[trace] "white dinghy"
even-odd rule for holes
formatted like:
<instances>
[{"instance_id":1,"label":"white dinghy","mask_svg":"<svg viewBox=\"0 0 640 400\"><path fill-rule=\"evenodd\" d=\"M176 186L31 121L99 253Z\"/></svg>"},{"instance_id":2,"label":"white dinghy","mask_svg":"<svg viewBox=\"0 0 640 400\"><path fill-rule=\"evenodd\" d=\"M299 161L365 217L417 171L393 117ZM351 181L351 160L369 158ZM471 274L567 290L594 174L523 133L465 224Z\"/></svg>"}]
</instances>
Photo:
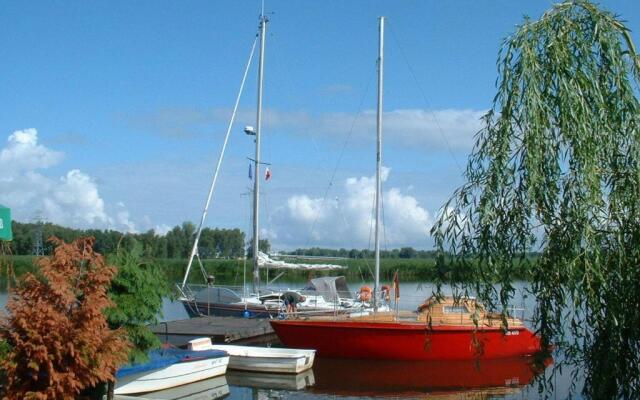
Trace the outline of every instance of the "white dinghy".
<instances>
[{"instance_id":1,"label":"white dinghy","mask_svg":"<svg viewBox=\"0 0 640 400\"><path fill-rule=\"evenodd\" d=\"M296 374L312 368L315 357L315 350L299 349L275 348L229 345L222 345L212 344L210 338L199 338L190 341L188 346L189 350L197 351L214 350L218 350L225 351L229 356L229 369L273 373L279 373Z\"/></svg>"},{"instance_id":2,"label":"white dinghy","mask_svg":"<svg viewBox=\"0 0 640 400\"><path fill-rule=\"evenodd\" d=\"M115 394L133 394L157 391L184 385L218 376L225 374L229 361L229 357L225 352L211 349L207 351L192 351L177 349L164 349L149 353L149 359L146 363L126 366L119 369L116 374Z\"/></svg>"}]
</instances>

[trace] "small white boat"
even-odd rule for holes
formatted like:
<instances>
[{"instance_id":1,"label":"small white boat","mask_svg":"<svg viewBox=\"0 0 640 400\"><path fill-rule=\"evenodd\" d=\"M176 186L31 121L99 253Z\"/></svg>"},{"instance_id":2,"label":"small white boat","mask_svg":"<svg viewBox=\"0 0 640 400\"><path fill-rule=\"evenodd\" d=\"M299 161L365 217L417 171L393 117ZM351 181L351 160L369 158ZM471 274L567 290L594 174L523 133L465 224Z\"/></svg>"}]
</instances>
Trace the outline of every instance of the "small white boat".
<instances>
[{"instance_id":1,"label":"small white boat","mask_svg":"<svg viewBox=\"0 0 640 400\"><path fill-rule=\"evenodd\" d=\"M312 368L315 357L315 350L260 347L212 344L210 338L200 338L189 341L188 349L196 351L213 350L218 350L225 351L230 357L228 369L273 373L285 373L296 374Z\"/></svg>"},{"instance_id":2,"label":"small white boat","mask_svg":"<svg viewBox=\"0 0 640 400\"><path fill-rule=\"evenodd\" d=\"M128 394L143 393L162 390L207 379L224 374L229 363L229 356L224 352L219 350L197 351L199 352L177 349L166 349L149 353L150 358L147 363L128 366L119 369L116 374L115 394Z\"/></svg>"}]
</instances>

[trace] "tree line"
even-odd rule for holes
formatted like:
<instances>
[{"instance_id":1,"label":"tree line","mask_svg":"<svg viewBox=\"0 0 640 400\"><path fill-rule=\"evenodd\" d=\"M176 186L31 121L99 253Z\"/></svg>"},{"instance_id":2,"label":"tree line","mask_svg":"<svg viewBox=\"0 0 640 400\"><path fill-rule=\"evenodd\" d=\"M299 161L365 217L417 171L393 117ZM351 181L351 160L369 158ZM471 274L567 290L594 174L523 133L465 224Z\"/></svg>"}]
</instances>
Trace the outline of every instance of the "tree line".
<instances>
[{"instance_id":1,"label":"tree line","mask_svg":"<svg viewBox=\"0 0 640 400\"><path fill-rule=\"evenodd\" d=\"M12 253L18 255L27 255L34 254L34 246L38 232L42 231L43 247L43 254L48 255L52 254L54 245L46 240L54 236L66 242L70 242L79 238L89 236L95 238L94 250L102 254L110 254L115 253L120 243L127 243L133 240L142 244L145 255L156 258L188 258L192 247L196 232L196 226L189 221L176 226L164 235L160 235L153 230L142 233L124 233L114 230L87 229L87 230L70 228L50 223L21 223L13 220L12 225L14 239L10 244ZM244 256L245 240L245 234L239 229L221 229L203 228L199 243L199 253L202 258L235 258ZM269 245L267 241L260 241L261 249L268 250Z\"/></svg>"},{"instance_id":2,"label":"tree line","mask_svg":"<svg viewBox=\"0 0 640 400\"><path fill-rule=\"evenodd\" d=\"M334 249L314 247L306 249L301 248L288 252L283 252L283 254L303 256L324 257L340 257L354 259L365 259L374 258L374 251L369 249ZM431 250L418 250L411 247L403 247L398 249L384 250L380 250L380 258L389 259L410 259L419 258L423 259L435 257L435 251Z\"/></svg>"},{"instance_id":3,"label":"tree line","mask_svg":"<svg viewBox=\"0 0 640 400\"><path fill-rule=\"evenodd\" d=\"M66 227L51 223L24 223L13 221L12 226L14 239L10 244L12 253L16 255L34 255L34 246L38 230L42 231L44 255L52 254L53 245L46 240L54 236L67 242L83 237L91 236L95 238L95 250L102 254L114 254L121 242L127 243L133 239L142 244L146 256L157 258L184 259L189 257L197 229L193 223L187 222L177 225L163 236L152 230L142 233L123 233L115 230L77 229ZM246 249L247 256L251 257L251 241L246 241L245 233L238 229L204 228L199 241L199 253L201 258L236 258L243 257ZM369 259L375 257L372 249L336 249L313 247L311 248L298 248L281 254L321 257L340 257L354 259ZM398 249L381 250L380 255L382 259L422 259L435 257L432 250L418 250L411 247L403 247ZM260 239L260 251L269 252L272 247L267 239Z\"/></svg>"}]
</instances>

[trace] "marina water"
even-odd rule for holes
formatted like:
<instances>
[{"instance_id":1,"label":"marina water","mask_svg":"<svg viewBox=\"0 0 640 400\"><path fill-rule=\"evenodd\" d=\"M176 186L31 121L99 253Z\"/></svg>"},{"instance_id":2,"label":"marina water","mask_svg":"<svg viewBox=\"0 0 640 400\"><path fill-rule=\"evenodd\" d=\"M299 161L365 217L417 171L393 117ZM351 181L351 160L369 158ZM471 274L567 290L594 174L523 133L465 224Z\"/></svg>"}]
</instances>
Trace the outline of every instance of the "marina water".
<instances>
[{"instance_id":1,"label":"marina water","mask_svg":"<svg viewBox=\"0 0 640 400\"><path fill-rule=\"evenodd\" d=\"M552 392L545 392L553 398L567 398L572 381L572 366L566 366L560 371L554 371L554 366L562 361L562 354L556 352L552 363L537 377L532 374L521 382L523 364L488 361L441 363L400 362L361 360L317 359L313 369L298 376L275 374L265 374L228 371L224 379L215 378L210 381L181 387L179 395L185 398L269 399L288 398L317 399L354 398L482 398L537 399L545 398L545 393L539 394L539 380L547 378L553 385ZM400 282L400 309L413 310L435 290L433 284L413 282ZM518 309L518 317L531 318L535 302L531 294L527 294L525 282L516 282L517 293L512 304ZM164 302L161 322L189 318L182 304L167 298ZM298 289L303 285L299 282L284 282L274 284L279 289ZM0 292L0 305L5 306L7 299L7 292ZM355 294L361 284L349 286ZM155 399L154 394L147 394L144 398ZM579 390L583 383L577 380L576 386ZM445 376L441 376L442 371L448 372ZM280 343L271 343L276 347Z\"/></svg>"}]
</instances>

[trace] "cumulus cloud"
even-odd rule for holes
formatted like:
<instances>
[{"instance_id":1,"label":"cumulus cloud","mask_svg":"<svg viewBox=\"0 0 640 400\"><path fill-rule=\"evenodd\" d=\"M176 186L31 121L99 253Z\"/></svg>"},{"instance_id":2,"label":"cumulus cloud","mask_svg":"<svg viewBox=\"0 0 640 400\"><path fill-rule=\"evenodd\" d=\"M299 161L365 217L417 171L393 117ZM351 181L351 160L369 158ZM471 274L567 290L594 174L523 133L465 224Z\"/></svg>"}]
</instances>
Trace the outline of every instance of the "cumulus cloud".
<instances>
[{"instance_id":1,"label":"cumulus cloud","mask_svg":"<svg viewBox=\"0 0 640 400\"><path fill-rule=\"evenodd\" d=\"M31 188L34 192L40 190L37 194L36 204L39 198L42 202L44 215L49 221L58 223L85 226L91 226L110 223L110 218L106 215L104 202L100 196L96 185L91 177L74 168L56 181L40 176L46 185Z\"/></svg>"},{"instance_id":2,"label":"cumulus cloud","mask_svg":"<svg viewBox=\"0 0 640 400\"><path fill-rule=\"evenodd\" d=\"M370 247L373 235L374 219L373 211L375 190L375 177L351 177L345 180L339 196L330 199L312 198L308 195L300 194L289 197L285 205L276 210L270 224L276 235L277 242L297 246L326 246L352 248ZM431 214L421 206L416 198L405 193L399 188L390 188L383 192L383 203L384 215L381 239L389 247L411 246L424 248L427 243L428 232L433 222ZM391 170L383 167L382 180L386 181Z\"/></svg>"},{"instance_id":3,"label":"cumulus cloud","mask_svg":"<svg viewBox=\"0 0 640 400\"><path fill-rule=\"evenodd\" d=\"M0 151L0 167L3 172L3 179L7 179L18 173L51 167L56 164L63 158L63 154L49 149L39 144L36 129L27 129L13 132L9 137L7 147Z\"/></svg>"},{"instance_id":4,"label":"cumulus cloud","mask_svg":"<svg viewBox=\"0 0 640 400\"><path fill-rule=\"evenodd\" d=\"M48 177L43 171L58 164L64 157L63 153L48 148L38 142L38 134L36 129L27 129L13 132L9 137L6 147L0 150L0 202L12 208L16 219L29 220L39 213L48 221L68 226L85 227L113 227L131 230L135 228L124 205L118 206L117 218L113 219L107 214L104 200L100 196L97 184L92 177L77 169L72 169L59 178Z\"/></svg>"},{"instance_id":5,"label":"cumulus cloud","mask_svg":"<svg viewBox=\"0 0 640 400\"><path fill-rule=\"evenodd\" d=\"M117 203L118 209L116 215L116 221L124 227L126 232L133 233L137 233L136 225L130 218L130 214L126 207L124 203L119 202Z\"/></svg>"}]
</instances>

